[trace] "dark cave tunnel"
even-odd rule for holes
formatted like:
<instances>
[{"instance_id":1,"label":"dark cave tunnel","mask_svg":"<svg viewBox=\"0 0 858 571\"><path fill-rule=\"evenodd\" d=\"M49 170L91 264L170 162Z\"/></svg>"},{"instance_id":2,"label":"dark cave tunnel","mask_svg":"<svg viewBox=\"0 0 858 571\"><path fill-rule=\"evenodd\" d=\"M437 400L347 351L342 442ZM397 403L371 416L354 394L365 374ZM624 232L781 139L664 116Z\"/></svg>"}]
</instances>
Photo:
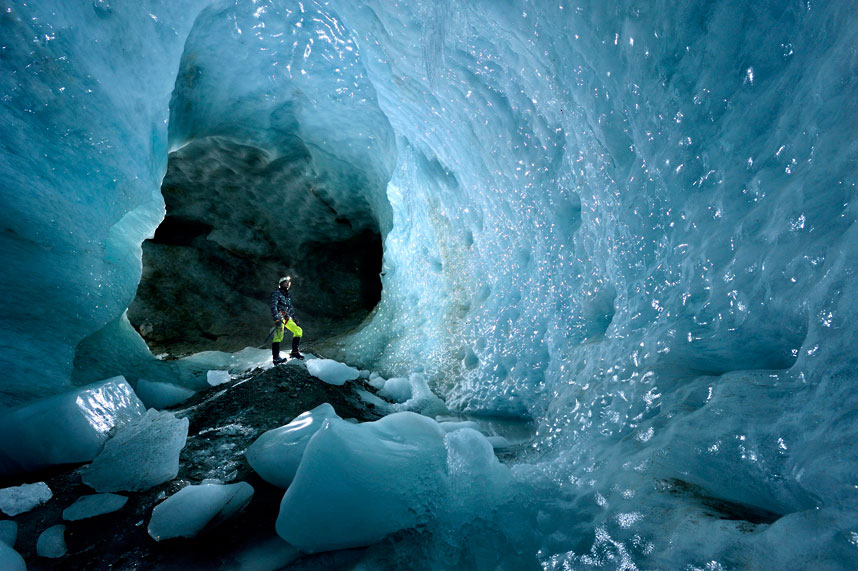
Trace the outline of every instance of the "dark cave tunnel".
<instances>
[{"instance_id":1,"label":"dark cave tunnel","mask_svg":"<svg viewBox=\"0 0 858 571\"><path fill-rule=\"evenodd\" d=\"M382 237L377 224L366 208L344 213L335 199L330 199L332 185L342 181L316 169L305 151L274 157L268 150L218 137L196 140L170 154L162 188L167 214L152 239L143 242L143 271L137 294L128 311L128 317L155 355L178 357L206 350L236 351L248 346L259 346L272 326L268 303L280 276L289 275L293 278L292 296L298 321L305 331L305 343L331 341L363 322L381 298Z\"/></svg>"}]
</instances>

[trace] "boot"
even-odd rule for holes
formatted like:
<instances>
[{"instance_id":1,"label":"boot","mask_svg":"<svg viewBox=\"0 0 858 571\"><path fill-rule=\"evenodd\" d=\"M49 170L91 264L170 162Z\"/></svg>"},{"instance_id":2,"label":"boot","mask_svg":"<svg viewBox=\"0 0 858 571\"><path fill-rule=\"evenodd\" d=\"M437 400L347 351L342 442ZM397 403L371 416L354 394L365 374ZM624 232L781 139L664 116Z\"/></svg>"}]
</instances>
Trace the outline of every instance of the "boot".
<instances>
[{"instance_id":1,"label":"boot","mask_svg":"<svg viewBox=\"0 0 858 571\"><path fill-rule=\"evenodd\" d=\"M273 361L275 365L282 363L282 362L286 360L280 357L280 343L275 341L272 345L272 353Z\"/></svg>"},{"instance_id":2,"label":"boot","mask_svg":"<svg viewBox=\"0 0 858 571\"><path fill-rule=\"evenodd\" d=\"M292 342L292 348L291 352L289 356L291 358L299 359L303 360L305 358L299 353L298 348L300 343L301 337L293 337Z\"/></svg>"}]
</instances>

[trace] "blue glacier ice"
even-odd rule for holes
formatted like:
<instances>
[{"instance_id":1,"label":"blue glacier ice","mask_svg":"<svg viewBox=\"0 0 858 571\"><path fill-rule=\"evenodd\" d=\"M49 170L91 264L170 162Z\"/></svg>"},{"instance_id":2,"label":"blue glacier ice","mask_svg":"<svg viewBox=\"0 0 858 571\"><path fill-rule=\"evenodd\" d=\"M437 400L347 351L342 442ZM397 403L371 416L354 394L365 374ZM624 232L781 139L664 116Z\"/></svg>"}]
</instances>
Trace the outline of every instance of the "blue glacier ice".
<instances>
[{"instance_id":1,"label":"blue glacier ice","mask_svg":"<svg viewBox=\"0 0 858 571\"><path fill-rule=\"evenodd\" d=\"M434 568L854 568L858 563L858 407L856 182L858 178L858 13L851 2L598 2L585 0L365 1L230 0L45 2L5 2L0 15L1 278L0 403L10 408L121 374L134 386L140 378L202 389L206 381L176 362L155 359L126 314L144 275L143 246L167 214L161 181L186 181L177 214L202 233L200 240L243 261L262 298L235 314L205 315L214 331L257 310L265 324L265 294L278 277L277 251L306 252L378 231L383 243L380 301L358 328L329 333L328 354L388 378L422 375L452 413L533 422L534 440L505 461L509 474L487 461L485 442L465 430L449 444L465 458L434 520L421 518L426 533L405 534L367 550L365 564L383 567L419 560ZM197 258L176 259L173 273L220 296L230 292ZM329 261L309 254L290 259L295 275L323 275ZM307 283L307 306L331 303L331 293Z\"/></svg>"}]
</instances>

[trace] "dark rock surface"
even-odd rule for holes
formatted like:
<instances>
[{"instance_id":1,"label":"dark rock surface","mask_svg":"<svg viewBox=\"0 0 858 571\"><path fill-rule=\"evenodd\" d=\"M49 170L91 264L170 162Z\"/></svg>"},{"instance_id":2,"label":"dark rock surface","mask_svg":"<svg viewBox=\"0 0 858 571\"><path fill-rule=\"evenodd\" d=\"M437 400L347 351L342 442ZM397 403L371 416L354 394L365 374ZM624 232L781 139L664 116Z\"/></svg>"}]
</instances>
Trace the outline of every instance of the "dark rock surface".
<instances>
[{"instance_id":1,"label":"dark rock surface","mask_svg":"<svg viewBox=\"0 0 858 571\"><path fill-rule=\"evenodd\" d=\"M129 502L119 511L79 521L62 522L62 511L81 496L95 493L81 482L79 466L57 471L36 481L46 481L55 495L45 505L10 519L20 523L15 549L25 558L29 569L143 570L148 569L240 569L242 556L252 549L289 553L290 548L273 531L283 492L260 479L249 466L244 456L247 447L263 432L288 423L292 418L325 402L330 403L342 418L368 422L381 416L357 397L356 388L376 391L361 379L340 387L329 385L310 375L302 362L255 371L229 382L201 392L172 410L177 416L189 418L189 439L181 454L179 476L174 480L142 493L127 493ZM245 481L253 486L255 493L249 505L237 516L193 539L177 539L157 542L148 535L147 528L154 505L187 485L199 483L206 478L218 479L227 483ZM38 557L34 550L40 532L57 523L65 523L68 554L55 560ZM354 558L347 551L336 555L326 554L298 558L289 566L297 568L335 568Z\"/></svg>"}]
</instances>

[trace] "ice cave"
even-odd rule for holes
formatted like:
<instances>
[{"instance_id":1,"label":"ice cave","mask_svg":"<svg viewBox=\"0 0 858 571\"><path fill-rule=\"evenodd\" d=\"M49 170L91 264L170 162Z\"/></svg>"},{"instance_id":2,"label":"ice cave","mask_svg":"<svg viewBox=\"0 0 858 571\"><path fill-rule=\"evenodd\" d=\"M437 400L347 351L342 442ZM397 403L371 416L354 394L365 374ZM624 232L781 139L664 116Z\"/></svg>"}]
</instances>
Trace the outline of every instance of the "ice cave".
<instances>
[{"instance_id":1,"label":"ice cave","mask_svg":"<svg viewBox=\"0 0 858 571\"><path fill-rule=\"evenodd\" d=\"M0 197L0 300L0 566L4 569L702 569L855 569L858 565L858 331L851 319L858 314L858 10L853 2L506 0L142 0L7 0L0 14ZM274 366L268 344L270 295L282 275L290 275L306 361Z\"/></svg>"}]
</instances>

